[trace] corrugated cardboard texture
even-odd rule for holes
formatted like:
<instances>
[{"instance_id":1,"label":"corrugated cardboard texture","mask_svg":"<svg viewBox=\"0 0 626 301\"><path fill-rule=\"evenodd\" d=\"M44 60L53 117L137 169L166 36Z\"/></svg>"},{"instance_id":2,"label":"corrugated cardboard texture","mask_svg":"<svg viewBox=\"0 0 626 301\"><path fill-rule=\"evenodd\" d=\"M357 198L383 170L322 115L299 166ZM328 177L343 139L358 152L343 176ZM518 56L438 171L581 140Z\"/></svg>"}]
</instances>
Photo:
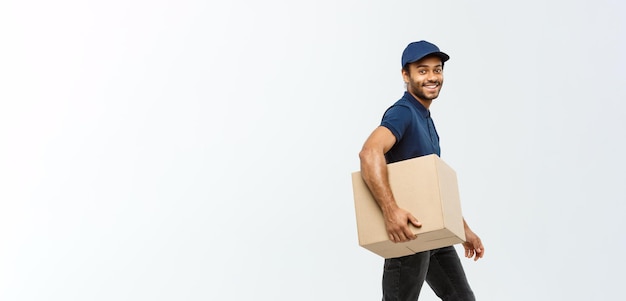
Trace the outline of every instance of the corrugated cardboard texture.
<instances>
[{"instance_id":1,"label":"corrugated cardboard texture","mask_svg":"<svg viewBox=\"0 0 626 301\"><path fill-rule=\"evenodd\" d=\"M362 178L360 172L353 172L352 177L359 244L363 247L385 258L399 257L455 244L462 243L465 239L456 173L442 160L436 155L430 155L388 164L388 172L390 185L395 198L398 205L413 214L422 224L421 228L411 227L413 233L417 234L417 239L404 243L394 243L389 240L385 227L382 213Z\"/></svg>"}]
</instances>

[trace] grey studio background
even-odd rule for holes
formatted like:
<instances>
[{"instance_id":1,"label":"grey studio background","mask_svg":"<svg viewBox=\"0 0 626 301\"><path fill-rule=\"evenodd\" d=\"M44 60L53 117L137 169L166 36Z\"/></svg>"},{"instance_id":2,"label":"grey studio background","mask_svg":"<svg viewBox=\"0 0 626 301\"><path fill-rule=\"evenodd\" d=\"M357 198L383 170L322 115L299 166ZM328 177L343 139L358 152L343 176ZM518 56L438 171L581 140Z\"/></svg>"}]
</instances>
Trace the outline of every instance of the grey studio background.
<instances>
[{"instance_id":1,"label":"grey studio background","mask_svg":"<svg viewBox=\"0 0 626 301\"><path fill-rule=\"evenodd\" d=\"M404 88L400 73L400 54L408 42L424 39L434 42L452 57L445 67L445 85L431 109L441 137L443 159L457 171L465 218L487 246L485 258L478 262L463 259L468 277L480 300L597 300L620 299L626 251L624 211L626 100L626 5L618 1L134 1L1 1L0 9L0 300L380 300L382 259L358 246L349 173L359 169L358 152L368 134L376 127L385 109L402 95ZM438 300L429 289L424 289L422 300Z\"/></svg>"}]
</instances>

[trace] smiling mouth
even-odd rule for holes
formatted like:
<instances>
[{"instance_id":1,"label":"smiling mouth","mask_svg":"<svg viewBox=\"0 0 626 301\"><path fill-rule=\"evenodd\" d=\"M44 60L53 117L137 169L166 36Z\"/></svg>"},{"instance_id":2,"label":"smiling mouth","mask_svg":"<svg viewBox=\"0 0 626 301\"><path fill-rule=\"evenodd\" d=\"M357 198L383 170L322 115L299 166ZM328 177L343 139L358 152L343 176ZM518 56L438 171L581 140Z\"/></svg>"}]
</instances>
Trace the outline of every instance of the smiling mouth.
<instances>
[{"instance_id":1,"label":"smiling mouth","mask_svg":"<svg viewBox=\"0 0 626 301\"><path fill-rule=\"evenodd\" d=\"M440 84L441 83L428 83L430 84L426 84L423 86L430 89L434 89L437 88Z\"/></svg>"}]
</instances>

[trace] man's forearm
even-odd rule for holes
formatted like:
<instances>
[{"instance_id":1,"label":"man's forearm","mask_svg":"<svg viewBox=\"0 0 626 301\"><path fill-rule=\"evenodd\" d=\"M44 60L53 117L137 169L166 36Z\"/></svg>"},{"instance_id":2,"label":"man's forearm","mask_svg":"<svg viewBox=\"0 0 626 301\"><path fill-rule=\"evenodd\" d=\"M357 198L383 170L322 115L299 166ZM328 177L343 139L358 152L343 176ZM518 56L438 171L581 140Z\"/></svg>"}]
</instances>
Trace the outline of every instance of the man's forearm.
<instances>
[{"instance_id":1,"label":"man's forearm","mask_svg":"<svg viewBox=\"0 0 626 301\"><path fill-rule=\"evenodd\" d=\"M374 198L383 212L384 213L397 208L397 205L393 196L389 183L387 165L383 154L373 150L364 150L360 153L361 165L361 173L364 180L371 192Z\"/></svg>"}]
</instances>

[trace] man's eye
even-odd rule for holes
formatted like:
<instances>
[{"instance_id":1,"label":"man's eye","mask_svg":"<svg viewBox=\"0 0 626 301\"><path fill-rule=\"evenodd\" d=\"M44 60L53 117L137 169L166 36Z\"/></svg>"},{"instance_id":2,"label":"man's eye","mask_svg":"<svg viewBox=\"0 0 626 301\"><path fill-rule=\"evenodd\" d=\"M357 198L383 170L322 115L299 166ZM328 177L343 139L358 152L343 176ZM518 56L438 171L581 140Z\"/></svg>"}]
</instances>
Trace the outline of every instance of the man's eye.
<instances>
[{"instance_id":1,"label":"man's eye","mask_svg":"<svg viewBox=\"0 0 626 301\"><path fill-rule=\"evenodd\" d=\"M420 75L421 74L425 74L427 72L424 70L419 70Z\"/></svg>"}]
</instances>

